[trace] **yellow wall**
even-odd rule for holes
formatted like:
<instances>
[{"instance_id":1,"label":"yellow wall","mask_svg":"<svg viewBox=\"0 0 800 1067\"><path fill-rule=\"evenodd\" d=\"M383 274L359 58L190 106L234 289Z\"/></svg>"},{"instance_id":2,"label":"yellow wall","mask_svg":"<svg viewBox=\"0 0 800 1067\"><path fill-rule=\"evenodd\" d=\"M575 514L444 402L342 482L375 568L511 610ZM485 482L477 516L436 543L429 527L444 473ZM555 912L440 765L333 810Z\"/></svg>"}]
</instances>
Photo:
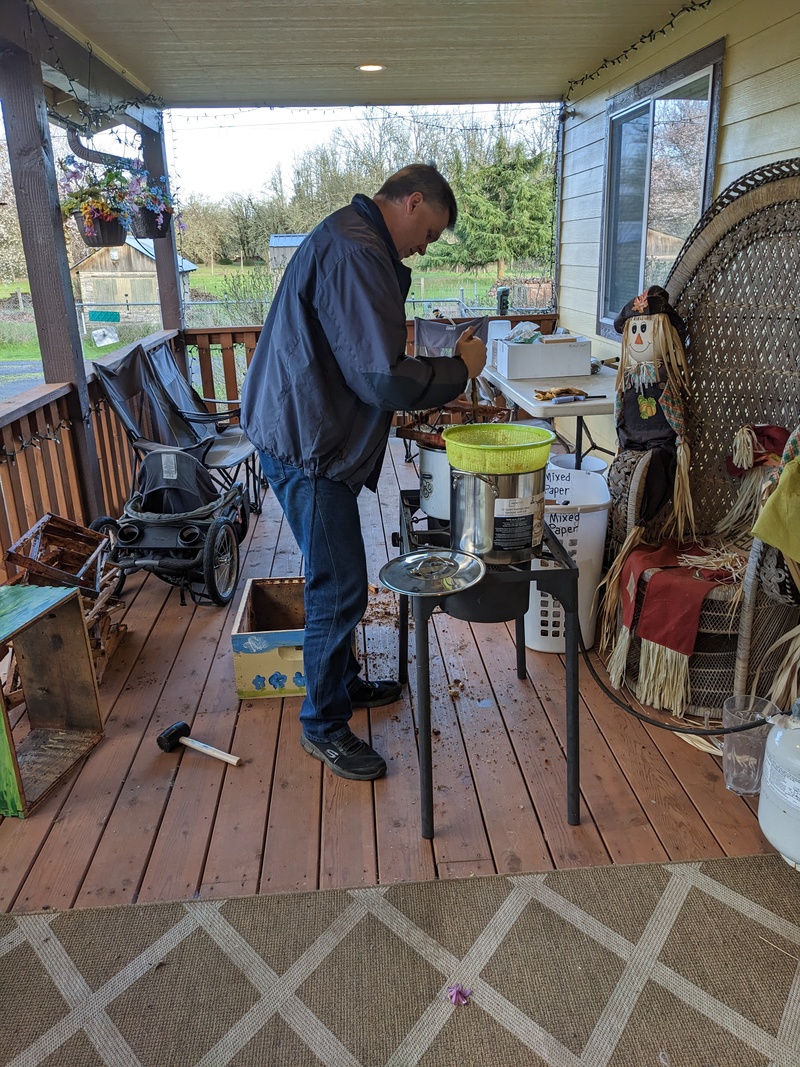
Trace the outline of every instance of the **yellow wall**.
<instances>
[{"instance_id":1,"label":"yellow wall","mask_svg":"<svg viewBox=\"0 0 800 1067\"><path fill-rule=\"evenodd\" d=\"M596 335L607 101L614 95L724 37L723 81L714 191L715 196L744 173L771 162L800 155L800 6L796 0L714 0L706 10L680 16L672 30L652 43L639 46L624 63L617 64L574 92L569 104L576 114L565 121L560 243L559 326L593 339L593 354L604 360L619 353L619 344ZM614 448L615 436L611 417L589 421L595 438Z\"/></svg>"}]
</instances>

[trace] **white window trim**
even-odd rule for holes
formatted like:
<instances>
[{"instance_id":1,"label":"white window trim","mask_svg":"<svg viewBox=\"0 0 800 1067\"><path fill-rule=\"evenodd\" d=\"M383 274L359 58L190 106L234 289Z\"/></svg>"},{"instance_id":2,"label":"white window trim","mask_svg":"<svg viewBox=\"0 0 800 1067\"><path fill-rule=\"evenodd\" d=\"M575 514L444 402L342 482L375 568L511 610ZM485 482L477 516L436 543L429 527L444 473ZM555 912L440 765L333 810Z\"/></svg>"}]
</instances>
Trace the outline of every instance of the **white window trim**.
<instances>
[{"instance_id":1,"label":"white window trim","mask_svg":"<svg viewBox=\"0 0 800 1067\"><path fill-rule=\"evenodd\" d=\"M611 162L611 130L614 122L646 104L650 114L648 138L648 158L652 159L652 110L656 101L667 94L709 72L709 121L705 149L704 171L705 175L701 214L713 200L717 137L721 91L722 62L724 54L724 38L714 43L616 95L607 102L603 194L603 213L600 246L599 281L597 299L597 319L596 328L598 335L611 339L621 340L613 327L613 319L603 316L603 309L608 256L606 242L611 194L610 184ZM640 280L644 267L644 246L640 256ZM649 202L649 169L645 197ZM646 243L646 225L642 234L642 241Z\"/></svg>"}]
</instances>

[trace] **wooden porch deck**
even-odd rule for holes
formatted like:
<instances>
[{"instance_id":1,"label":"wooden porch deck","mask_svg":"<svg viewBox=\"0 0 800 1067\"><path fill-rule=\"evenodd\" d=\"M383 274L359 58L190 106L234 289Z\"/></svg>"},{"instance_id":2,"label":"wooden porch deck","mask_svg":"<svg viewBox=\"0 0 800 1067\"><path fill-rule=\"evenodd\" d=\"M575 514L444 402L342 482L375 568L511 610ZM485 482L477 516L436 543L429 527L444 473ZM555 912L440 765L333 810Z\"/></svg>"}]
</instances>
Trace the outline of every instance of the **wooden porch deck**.
<instances>
[{"instance_id":1,"label":"wooden porch deck","mask_svg":"<svg viewBox=\"0 0 800 1067\"><path fill-rule=\"evenodd\" d=\"M125 593L127 633L99 687L107 734L74 775L26 818L0 821L0 908L14 912L369 885L581 866L701 859L772 852L757 826L756 805L725 790L718 757L700 751L673 734L642 724L616 707L581 665L581 824L571 828L566 821L564 738L564 664L561 656L527 651L529 679L517 679L512 624L467 624L436 612L431 623L431 679L436 836L432 842L421 839L412 684L401 703L355 714L352 726L388 758L389 774L374 784L339 780L303 753L299 745L298 698L240 702L236 699L230 637L235 610L180 605L178 592L153 578L134 577ZM418 485L413 469L403 462L402 442L392 441L378 494L362 493L365 537L373 581L385 560L397 554L390 536L398 527L398 491ZM253 522L243 550L241 591L245 577L299 575L300 554L270 493L263 514ZM384 677L395 673L397 652L396 607L393 595L378 587L362 635L367 676ZM165 755L156 747L156 734L178 718L191 722L195 737L243 756L244 764L236 769L188 750Z\"/></svg>"}]
</instances>

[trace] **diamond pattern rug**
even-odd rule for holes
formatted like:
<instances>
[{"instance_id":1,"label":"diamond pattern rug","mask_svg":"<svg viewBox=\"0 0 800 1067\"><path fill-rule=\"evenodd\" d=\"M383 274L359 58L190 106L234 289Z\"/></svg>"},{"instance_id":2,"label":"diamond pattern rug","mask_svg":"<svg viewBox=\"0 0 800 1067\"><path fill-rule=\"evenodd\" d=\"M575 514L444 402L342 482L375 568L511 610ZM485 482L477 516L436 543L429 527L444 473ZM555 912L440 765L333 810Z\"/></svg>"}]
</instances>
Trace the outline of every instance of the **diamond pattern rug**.
<instances>
[{"instance_id":1,"label":"diamond pattern rug","mask_svg":"<svg viewBox=\"0 0 800 1067\"><path fill-rule=\"evenodd\" d=\"M800 1063L800 876L775 855L680 864L621 866L311 893L0 916L0 1061L15 1067L190 1067L307 1067L516 1067L797 1067ZM454 1006L447 993L456 983L471 991L466 1004Z\"/></svg>"}]
</instances>

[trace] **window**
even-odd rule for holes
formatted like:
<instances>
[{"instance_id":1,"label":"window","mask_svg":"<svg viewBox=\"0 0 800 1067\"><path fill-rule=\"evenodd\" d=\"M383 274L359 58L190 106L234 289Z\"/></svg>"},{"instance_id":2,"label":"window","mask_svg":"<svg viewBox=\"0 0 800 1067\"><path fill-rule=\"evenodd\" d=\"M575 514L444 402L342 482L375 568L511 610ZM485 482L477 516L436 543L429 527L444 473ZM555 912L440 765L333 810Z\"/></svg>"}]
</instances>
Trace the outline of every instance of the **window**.
<instances>
[{"instance_id":1,"label":"window","mask_svg":"<svg viewBox=\"0 0 800 1067\"><path fill-rule=\"evenodd\" d=\"M681 247L712 198L721 67L724 45L722 40L610 100L608 114L605 214L597 332L606 337L617 337L612 322L626 302L652 284L663 284Z\"/></svg>"}]
</instances>

